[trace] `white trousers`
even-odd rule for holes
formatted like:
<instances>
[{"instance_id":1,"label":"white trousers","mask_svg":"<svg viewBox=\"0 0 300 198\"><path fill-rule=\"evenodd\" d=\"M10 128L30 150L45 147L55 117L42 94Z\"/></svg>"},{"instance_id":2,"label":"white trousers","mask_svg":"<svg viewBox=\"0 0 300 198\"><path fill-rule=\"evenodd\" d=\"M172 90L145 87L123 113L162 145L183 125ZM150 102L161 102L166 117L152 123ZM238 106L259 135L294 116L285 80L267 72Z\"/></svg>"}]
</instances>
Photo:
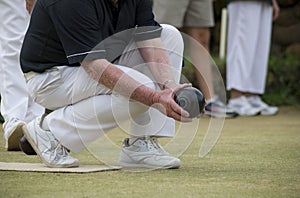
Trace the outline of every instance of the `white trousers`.
<instances>
[{"instance_id":1,"label":"white trousers","mask_svg":"<svg viewBox=\"0 0 300 198\"><path fill-rule=\"evenodd\" d=\"M272 6L266 3L255 1L239 1L237 2L233 2L228 5L228 13L229 15L228 22L227 64L227 90L235 89L244 92L248 92L260 94L264 94L270 45L272 22Z\"/></svg>"},{"instance_id":2,"label":"white trousers","mask_svg":"<svg viewBox=\"0 0 300 198\"><path fill-rule=\"evenodd\" d=\"M37 116L42 114L44 110L41 106L34 103L32 99L27 96L29 96L25 79L21 70L19 62L19 56L22 43L29 21L29 15L26 10L24 0L1 0L0 3L0 54L0 77L1 81L0 85L1 101L1 112L5 120L4 129L4 135L7 139L7 131L6 129L10 127L11 122L15 119L24 120L22 121L29 122Z\"/></svg>"},{"instance_id":3,"label":"white trousers","mask_svg":"<svg viewBox=\"0 0 300 198\"><path fill-rule=\"evenodd\" d=\"M28 80L29 91L36 102L49 109L55 110L47 116L44 121L49 129L62 144L74 152L79 152L95 140L127 120L131 120L131 128L128 133L133 136L161 136L170 137L174 136L175 126L175 121L167 117L155 109L147 107L138 102L130 100L108 89L104 86L91 79L82 67L71 67L63 66L54 68L41 74L36 75ZM149 73L149 69L143 62L143 60L138 50L130 50L136 47L133 41L127 48L127 53L120 58L116 66L141 83L154 89L159 89ZM171 26L163 25L163 29L161 38L168 51L169 57L174 68L174 76L176 81L179 82L182 64L183 42L180 34L177 29Z\"/></svg>"}]
</instances>

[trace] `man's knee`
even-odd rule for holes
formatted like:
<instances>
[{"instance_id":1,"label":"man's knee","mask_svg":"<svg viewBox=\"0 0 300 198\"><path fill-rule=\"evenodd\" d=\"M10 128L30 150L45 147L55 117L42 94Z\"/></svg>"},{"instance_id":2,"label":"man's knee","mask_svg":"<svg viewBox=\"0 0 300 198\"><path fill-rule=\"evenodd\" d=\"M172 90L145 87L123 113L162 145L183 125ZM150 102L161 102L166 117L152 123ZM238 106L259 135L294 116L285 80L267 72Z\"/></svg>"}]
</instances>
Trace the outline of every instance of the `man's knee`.
<instances>
[{"instance_id":1,"label":"man's knee","mask_svg":"<svg viewBox=\"0 0 300 198\"><path fill-rule=\"evenodd\" d=\"M184 44L182 36L178 29L173 26L169 25L162 25L163 29L161 37L161 39L165 46L165 48L169 56L170 61L176 73L174 77L175 80L179 82L179 80L182 68L182 60L183 56Z\"/></svg>"},{"instance_id":2,"label":"man's knee","mask_svg":"<svg viewBox=\"0 0 300 198\"><path fill-rule=\"evenodd\" d=\"M156 85L151 78L147 76L147 69L145 72L143 69L145 65L141 64L139 68L138 66L134 69L126 67L118 67L122 70L128 75L130 76L137 81L143 85L148 87L152 89L156 89Z\"/></svg>"},{"instance_id":3,"label":"man's knee","mask_svg":"<svg viewBox=\"0 0 300 198\"><path fill-rule=\"evenodd\" d=\"M166 48L168 49L170 45L175 45L180 51L184 49L183 48L184 45L182 36L179 30L175 27L171 25L167 24L162 24L162 27L163 29L161 38L164 43L168 42Z\"/></svg>"},{"instance_id":4,"label":"man's knee","mask_svg":"<svg viewBox=\"0 0 300 198\"><path fill-rule=\"evenodd\" d=\"M146 86L152 89L156 89L156 85L154 81L153 83L153 80L152 80L147 76L141 73L141 75L137 76L135 79L145 86Z\"/></svg>"}]
</instances>

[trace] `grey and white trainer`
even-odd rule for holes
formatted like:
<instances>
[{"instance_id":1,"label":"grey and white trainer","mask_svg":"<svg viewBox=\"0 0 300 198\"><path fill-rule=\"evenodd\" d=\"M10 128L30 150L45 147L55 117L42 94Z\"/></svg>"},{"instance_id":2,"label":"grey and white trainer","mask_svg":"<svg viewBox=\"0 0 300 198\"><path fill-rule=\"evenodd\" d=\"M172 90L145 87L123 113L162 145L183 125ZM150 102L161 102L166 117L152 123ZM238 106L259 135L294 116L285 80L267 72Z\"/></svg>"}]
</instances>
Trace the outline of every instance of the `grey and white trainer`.
<instances>
[{"instance_id":1,"label":"grey and white trainer","mask_svg":"<svg viewBox=\"0 0 300 198\"><path fill-rule=\"evenodd\" d=\"M279 107L274 106L270 106L264 102L261 98L262 97L256 96L252 96L247 98L248 102L254 107L256 108L260 108L262 109L260 113L262 115L273 115L277 114L279 109L277 108Z\"/></svg>"},{"instance_id":2,"label":"grey and white trainer","mask_svg":"<svg viewBox=\"0 0 300 198\"><path fill-rule=\"evenodd\" d=\"M79 160L69 155L67 150L54 136L50 131L43 130L40 125L41 121L44 117L38 117L32 121L26 126L23 127L23 131L25 136L37 154L38 154L44 164L45 163L48 167L55 168L62 168L79 167Z\"/></svg>"},{"instance_id":3,"label":"grey and white trainer","mask_svg":"<svg viewBox=\"0 0 300 198\"><path fill-rule=\"evenodd\" d=\"M144 137L142 138L137 138L134 142L130 144L130 142L128 138L124 140L123 145L120 156L119 165L125 168L142 168L159 169L163 169L180 168L180 160L177 158L169 155L163 148L159 143L156 138L148 137Z\"/></svg>"},{"instance_id":4,"label":"grey and white trainer","mask_svg":"<svg viewBox=\"0 0 300 198\"><path fill-rule=\"evenodd\" d=\"M245 96L240 96L242 97L231 99L230 99L228 103L228 107L236 112L241 116L253 116L257 115L261 112L262 108L260 107L255 107L251 105Z\"/></svg>"}]
</instances>

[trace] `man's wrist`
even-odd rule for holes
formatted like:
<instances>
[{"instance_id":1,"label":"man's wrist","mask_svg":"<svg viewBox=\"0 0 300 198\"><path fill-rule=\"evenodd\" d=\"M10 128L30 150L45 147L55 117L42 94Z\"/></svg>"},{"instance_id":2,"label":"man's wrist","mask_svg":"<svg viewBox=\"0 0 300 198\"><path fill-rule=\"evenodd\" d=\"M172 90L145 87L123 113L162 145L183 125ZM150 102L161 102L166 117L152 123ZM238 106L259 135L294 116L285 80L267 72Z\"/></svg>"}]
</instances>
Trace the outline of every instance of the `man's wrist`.
<instances>
[{"instance_id":1,"label":"man's wrist","mask_svg":"<svg viewBox=\"0 0 300 198\"><path fill-rule=\"evenodd\" d=\"M168 84L175 83L174 80L169 79L169 80L164 81L162 85L162 90L165 90L168 86Z\"/></svg>"}]
</instances>

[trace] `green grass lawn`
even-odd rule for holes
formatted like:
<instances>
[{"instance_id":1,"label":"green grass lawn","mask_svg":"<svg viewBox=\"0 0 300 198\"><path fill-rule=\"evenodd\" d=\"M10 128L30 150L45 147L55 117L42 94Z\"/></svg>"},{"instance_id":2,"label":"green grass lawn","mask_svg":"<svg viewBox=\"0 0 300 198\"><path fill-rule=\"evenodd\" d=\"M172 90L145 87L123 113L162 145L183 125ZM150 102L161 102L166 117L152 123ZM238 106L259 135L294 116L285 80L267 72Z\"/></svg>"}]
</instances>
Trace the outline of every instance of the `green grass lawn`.
<instances>
[{"instance_id":1,"label":"green grass lawn","mask_svg":"<svg viewBox=\"0 0 300 198\"><path fill-rule=\"evenodd\" d=\"M292 107L282 107L279 114L275 116L240 117L226 120L221 136L217 144L211 152L204 158L198 157L199 149L204 135L204 131L209 122L209 118L202 118L200 128L192 143L186 151L180 158L182 162L182 168L174 170L165 170L137 173L121 171L116 171L81 174L49 173L16 172L10 171L0 171L0 197L99 197L198 197L296 197L300 197L300 109ZM27 156L20 152L5 152L4 147L4 141L1 137L0 144L0 162L40 162L36 156ZM82 164L91 164L98 163L96 159L86 151L74 156L79 158Z\"/></svg>"}]
</instances>

